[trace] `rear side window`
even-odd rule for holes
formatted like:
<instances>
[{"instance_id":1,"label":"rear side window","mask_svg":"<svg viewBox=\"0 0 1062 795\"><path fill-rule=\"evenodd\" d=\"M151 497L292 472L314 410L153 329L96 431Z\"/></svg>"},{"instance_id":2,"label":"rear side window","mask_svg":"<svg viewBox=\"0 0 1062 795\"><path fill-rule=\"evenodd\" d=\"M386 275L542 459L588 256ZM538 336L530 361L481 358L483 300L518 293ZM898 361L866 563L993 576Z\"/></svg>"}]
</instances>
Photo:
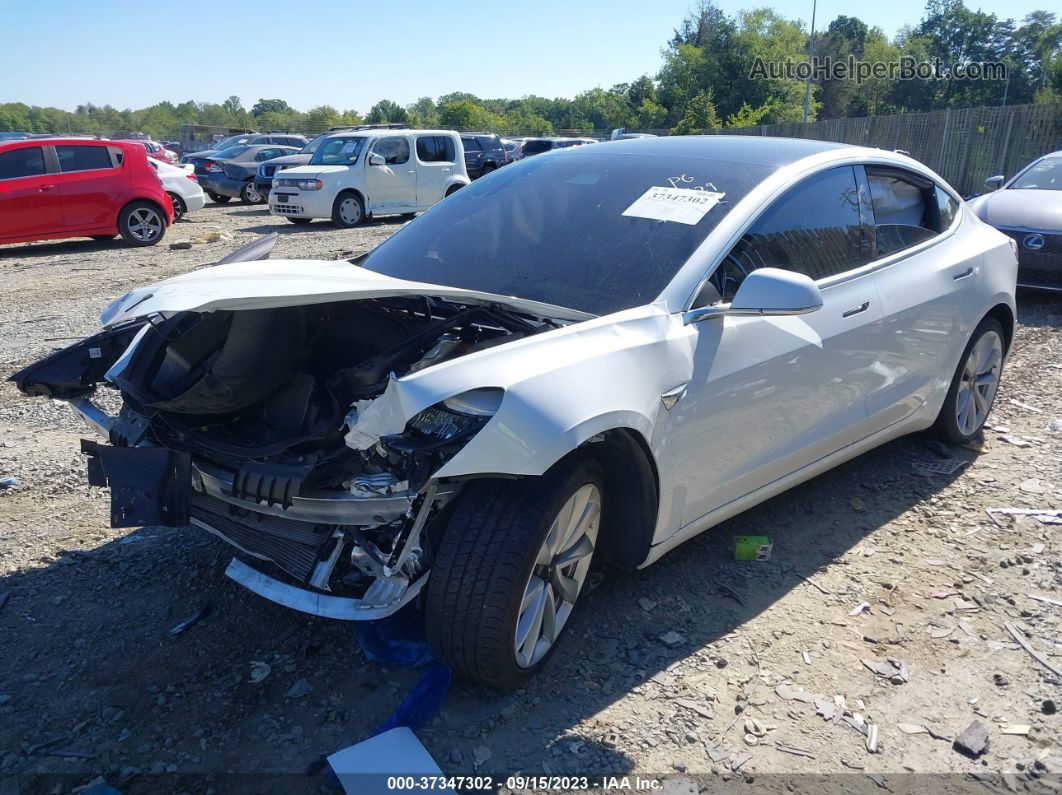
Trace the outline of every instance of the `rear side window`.
<instances>
[{"instance_id":1,"label":"rear side window","mask_svg":"<svg viewBox=\"0 0 1062 795\"><path fill-rule=\"evenodd\" d=\"M868 166L867 171L874 216L874 259L879 259L919 244L937 235L942 230L936 186L913 175L908 177L901 171L873 171Z\"/></svg>"},{"instance_id":2,"label":"rear side window","mask_svg":"<svg viewBox=\"0 0 1062 795\"><path fill-rule=\"evenodd\" d=\"M380 138L373 147L373 153L384 156L386 165L399 165L408 162L410 154L410 149L408 141L405 137L400 136Z\"/></svg>"},{"instance_id":3,"label":"rear side window","mask_svg":"<svg viewBox=\"0 0 1062 795\"><path fill-rule=\"evenodd\" d=\"M935 192L939 217L940 231L944 231L950 228L958 213L959 209L959 205L957 201L939 186L935 186Z\"/></svg>"},{"instance_id":4,"label":"rear side window","mask_svg":"<svg viewBox=\"0 0 1062 795\"><path fill-rule=\"evenodd\" d=\"M462 141L465 151L480 151L481 147L478 141L473 137L462 137Z\"/></svg>"},{"instance_id":5,"label":"rear side window","mask_svg":"<svg viewBox=\"0 0 1062 795\"><path fill-rule=\"evenodd\" d=\"M724 301L730 301L746 275L759 268L772 267L804 274L817 281L862 266L859 198L854 168L840 167L810 177L786 193L764 212L715 271L710 280Z\"/></svg>"},{"instance_id":6,"label":"rear side window","mask_svg":"<svg viewBox=\"0 0 1062 795\"><path fill-rule=\"evenodd\" d=\"M25 147L6 152L0 153L0 179L11 179L46 174L45 164L42 147Z\"/></svg>"},{"instance_id":7,"label":"rear side window","mask_svg":"<svg viewBox=\"0 0 1062 795\"><path fill-rule=\"evenodd\" d=\"M65 173L70 172L114 168L107 146L66 145L57 145L55 149L59 162L61 171Z\"/></svg>"},{"instance_id":8,"label":"rear side window","mask_svg":"<svg viewBox=\"0 0 1062 795\"><path fill-rule=\"evenodd\" d=\"M416 141L417 155L421 162L454 162L456 158L456 150L452 139L445 136L419 136Z\"/></svg>"},{"instance_id":9,"label":"rear side window","mask_svg":"<svg viewBox=\"0 0 1062 795\"><path fill-rule=\"evenodd\" d=\"M491 150L501 148L500 142L498 139L488 136L476 138L482 149L487 150Z\"/></svg>"}]
</instances>

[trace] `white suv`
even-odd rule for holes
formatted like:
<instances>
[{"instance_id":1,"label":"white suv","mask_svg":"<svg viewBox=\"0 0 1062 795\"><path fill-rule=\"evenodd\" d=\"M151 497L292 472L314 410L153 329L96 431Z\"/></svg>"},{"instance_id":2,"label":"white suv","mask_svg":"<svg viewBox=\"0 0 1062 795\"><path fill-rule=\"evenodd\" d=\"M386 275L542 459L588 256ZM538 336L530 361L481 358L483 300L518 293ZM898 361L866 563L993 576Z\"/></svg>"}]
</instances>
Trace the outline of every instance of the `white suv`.
<instances>
[{"instance_id":1,"label":"white suv","mask_svg":"<svg viewBox=\"0 0 1062 795\"><path fill-rule=\"evenodd\" d=\"M469 184L460 136L452 131L387 129L338 132L322 141L308 164L278 172L269 195L270 212L296 223L308 223L315 218L329 218L340 227L353 227L372 215L410 214L427 209L455 191Z\"/></svg>"}]
</instances>

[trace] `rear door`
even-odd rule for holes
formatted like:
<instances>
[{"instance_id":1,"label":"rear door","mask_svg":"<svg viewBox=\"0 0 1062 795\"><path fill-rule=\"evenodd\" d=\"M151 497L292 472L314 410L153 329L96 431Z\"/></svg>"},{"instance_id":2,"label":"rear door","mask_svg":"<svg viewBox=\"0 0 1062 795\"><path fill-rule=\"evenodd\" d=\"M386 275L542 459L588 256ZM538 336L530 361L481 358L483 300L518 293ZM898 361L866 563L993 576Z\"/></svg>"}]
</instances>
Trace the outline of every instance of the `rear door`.
<instances>
[{"instance_id":1,"label":"rear door","mask_svg":"<svg viewBox=\"0 0 1062 795\"><path fill-rule=\"evenodd\" d=\"M809 176L774 202L757 219L709 279L716 295L729 302L747 274L761 267L781 268L808 275L819 283L823 308L805 315L782 317L729 317L697 322L693 373L683 395L667 415L667 460L660 463L673 471L684 503L683 526L734 500L791 473L868 435L866 399L881 379L874 367L882 333L882 312L871 273L864 267L863 234L854 168L845 165Z\"/></svg>"},{"instance_id":2,"label":"rear door","mask_svg":"<svg viewBox=\"0 0 1062 795\"><path fill-rule=\"evenodd\" d=\"M24 237L63 231L63 217L55 173L50 173L43 146L20 146L0 153L0 238Z\"/></svg>"},{"instance_id":3,"label":"rear door","mask_svg":"<svg viewBox=\"0 0 1062 795\"><path fill-rule=\"evenodd\" d=\"M875 273L876 286L883 305L885 331L879 365L888 376L868 398L868 409L876 428L884 428L911 415L930 400L946 393L961 352L972 330L970 320L975 285L981 272L982 254L963 245L954 233L962 209L955 197L927 177L901 169L866 166L865 173L873 205L870 248L872 261L881 266Z\"/></svg>"},{"instance_id":4,"label":"rear door","mask_svg":"<svg viewBox=\"0 0 1062 795\"><path fill-rule=\"evenodd\" d=\"M56 174L63 215L67 228L71 231L115 226L117 222L118 202L126 187L128 181L122 169L106 144L85 143L54 146L61 172Z\"/></svg>"},{"instance_id":5,"label":"rear door","mask_svg":"<svg viewBox=\"0 0 1062 795\"><path fill-rule=\"evenodd\" d=\"M373 145L366 162L366 184L369 203L368 212L402 212L415 210L417 200L417 173L413 159L408 135L379 137ZM385 164L373 166L370 161L373 154L383 156Z\"/></svg>"},{"instance_id":6,"label":"rear door","mask_svg":"<svg viewBox=\"0 0 1062 795\"><path fill-rule=\"evenodd\" d=\"M417 205L425 209L442 200L447 185L452 177L457 155L454 139L447 136L425 135L417 135L416 139L417 181Z\"/></svg>"}]
</instances>

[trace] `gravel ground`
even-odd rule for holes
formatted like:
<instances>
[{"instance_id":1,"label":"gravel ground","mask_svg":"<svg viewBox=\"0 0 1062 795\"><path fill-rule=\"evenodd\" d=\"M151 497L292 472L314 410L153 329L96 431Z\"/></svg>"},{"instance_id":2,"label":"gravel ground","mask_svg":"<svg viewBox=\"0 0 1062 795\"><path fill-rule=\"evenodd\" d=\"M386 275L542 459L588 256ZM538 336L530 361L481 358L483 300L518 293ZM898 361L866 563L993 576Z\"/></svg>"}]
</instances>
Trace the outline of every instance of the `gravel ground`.
<instances>
[{"instance_id":1,"label":"gravel ground","mask_svg":"<svg viewBox=\"0 0 1062 795\"><path fill-rule=\"evenodd\" d=\"M548 668L522 690L506 695L457 680L442 711L419 736L447 773L601 774L667 778L670 793L716 790L723 781L753 781L765 791L959 790L982 787L1055 791L1062 771L1059 716L1062 658L1062 539L1048 517L989 515L986 508L1062 508L1062 309L1057 301L1022 294L1017 340L985 439L970 448L944 448L918 436L888 444L720 526L634 576L600 570ZM194 529L111 530L107 522L107 493L87 486L77 440L88 434L63 404L21 398L7 382L0 386L0 474L17 476L20 485L0 491L0 792L70 792L100 775L124 792L334 792L334 786L315 763L322 755L366 738L417 681L415 671L372 664L359 650L348 625L316 619L264 602L222 576L230 556L224 543ZM193 269L272 229L282 233L274 257L336 258L366 251L395 230L399 222L382 222L357 230L279 225L260 207L209 205L148 250L82 241L0 247L0 368L5 374L95 329L100 309L131 287ZM734 563L731 538L742 533L768 534L775 543L769 563ZM988 749L972 760L954 749L953 741L977 720L988 735ZM206 604L211 613L177 637L168 630ZM918 472L917 463L962 463L951 475ZM223 239L173 251L167 245L212 236ZM265 680L251 682L252 662L270 666ZM1043 659L1019 647L1007 624Z\"/></svg>"}]
</instances>

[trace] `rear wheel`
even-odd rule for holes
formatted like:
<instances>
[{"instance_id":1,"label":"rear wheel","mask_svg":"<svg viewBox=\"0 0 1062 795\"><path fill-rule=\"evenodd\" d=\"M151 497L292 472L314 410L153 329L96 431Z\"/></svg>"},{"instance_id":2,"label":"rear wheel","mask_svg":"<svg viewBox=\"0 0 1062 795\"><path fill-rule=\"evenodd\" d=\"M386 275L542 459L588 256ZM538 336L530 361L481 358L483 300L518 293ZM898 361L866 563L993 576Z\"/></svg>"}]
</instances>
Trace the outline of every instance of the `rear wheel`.
<instances>
[{"instance_id":1,"label":"rear wheel","mask_svg":"<svg viewBox=\"0 0 1062 795\"><path fill-rule=\"evenodd\" d=\"M241 199L244 203L251 204L261 204L265 199L253 180L245 184L241 191Z\"/></svg>"},{"instance_id":2,"label":"rear wheel","mask_svg":"<svg viewBox=\"0 0 1062 795\"><path fill-rule=\"evenodd\" d=\"M186 206L180 196L175 193L170 192L169 195L171 199L173 207L174 222L181 220L187 212Z\"/></svg>"},{"instance_id":3,"label":"rear wheel","mask_svg":"<svg viewBox=\"0 0 1062 795\"><path fill-rule=\"evenodd\" d=\"M999 386L1003 364L1005 339L1002 325L995 318L986 318L979 324L966 347L934 427L937 434L947 441L958 444L965 444L974 438L982 429L993 404Z\"/></svg>"},{"instance_id":4,"label":"rear wheel","mask_svg":"<svg viewBox=\"0 0 1062 795\"><path fill-rule=\"evenodd\" d=\"M342 228L353 228L364 221L365 215L364 204L359 196L352 192L345 192L338 195L333 205L332 216L333 223Z\"/></svg>"},{"instance_id":5,"label":"rear wheel","mask_svg":"<svg viewBox=\"0 0 1062 795\"><path fill-rule=\"evenodd\" d=\"M467 485L442 537L427 586L426 623L428 637L443 658L463 674L495 687L513 687L539 669L551 654L585 583L597 541L604 492L603 475L597 462L585 459L562 462L540 478L477 481Z\"/></svg>"},{"instance_id":6,"label":"rear wheel","mask_svg":"<svg viewBox=\"0 0 1062 795\"><path fill-rule=\"evenodd\" d=\"M209 198L214 202L223 204L229 202L232 197L214 193L208 193Z\"/></svg>"},{"instance_id":7,"label":"rear wheel","mask_svg":"<svg viewBox=\"0 0 1062 795\"><path fill-rule=\"evenodd\" d=\"M118 227L123 238L133 246L148 246L156 244L164 236L166 224L161 211L156 205L146 201L133 201L120 212Z\"/></svg>"}]
</instances>

